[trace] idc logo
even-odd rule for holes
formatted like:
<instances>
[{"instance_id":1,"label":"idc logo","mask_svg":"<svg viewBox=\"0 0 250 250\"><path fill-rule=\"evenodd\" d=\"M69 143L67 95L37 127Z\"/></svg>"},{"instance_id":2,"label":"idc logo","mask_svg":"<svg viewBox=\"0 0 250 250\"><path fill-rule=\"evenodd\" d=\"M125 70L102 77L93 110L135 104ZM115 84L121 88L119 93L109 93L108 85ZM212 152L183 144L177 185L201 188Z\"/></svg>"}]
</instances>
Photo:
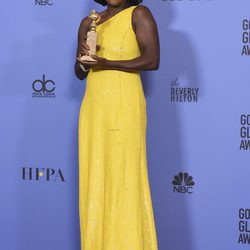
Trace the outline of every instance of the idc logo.
<instances>
[{"instance_id":1,"label":"idc logo","mask_svg":"<svg viewBox=\"0 0 250 250\"><path fill-rule=\"evenodd\" d=\"M53 4L53 0L35 0L35 5L44 6L52 6Z\"/></svg>"},{"instance_id":2,"label":"idc logo","mask_svg":"<svg viewBox=\"0 0 250 250\"><path fill-rule=\"evenodd\" d=\"M57 169L47 168L38 168L26 167L22 167L22 175L21 179L23 180L36 181L57 182L65 182L65 178L64 177L61 169L55 170Z\"/></svg>"},{"instance_id":3,"label":"idc logo","mask_svg":"<svg viewBox=\"0 0 250 250\"><path fill-rule=\"evenodd\" d=\"M32 86L33 92L32 97L55 97L55 82L52 80L46 80L45 78L45 74L43 74L43 76L42 80L38 79L34 81L33 80Z\"/></svg>"},{"instance_id":4,"label":"idc logo","mask_svg":"<svg viewBox=\"0 0 250 250\"><path fill-rule=\"evenodd\" d=\"M189 174L185 172L181 172L177 175L175 175L173 180L172 183L174 187L173 186L173 191L179 193L186 193L190 194L193 193L193 187L195 183L193 180L193 177L188 175Z\"/></svg>"}]
</instances>

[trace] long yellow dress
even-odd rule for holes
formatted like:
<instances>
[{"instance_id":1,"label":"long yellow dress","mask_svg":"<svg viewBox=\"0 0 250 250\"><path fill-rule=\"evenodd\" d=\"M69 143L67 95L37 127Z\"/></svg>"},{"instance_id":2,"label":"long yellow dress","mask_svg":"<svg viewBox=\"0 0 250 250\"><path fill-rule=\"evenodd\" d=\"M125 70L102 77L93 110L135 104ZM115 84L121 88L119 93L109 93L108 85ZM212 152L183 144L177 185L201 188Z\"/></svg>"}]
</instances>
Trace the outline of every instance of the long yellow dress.
<instances>
[{"instance_id":1,"label":"long yellow dress","mask_svg":"<svg viewBox=\"0 0 250 250\"><path fill-rule=\"evenodd\" d=\"M146 103L139 71L135 72L128 72L116 70L97 70L91 69L87 77L85 94L80 108L78 133L79 139L79 208L81 239L81 250L157 250L158 248L147 168L146 147L146 126L147 122L146 111ZM135 34L131 25L132 11L137 6L132 6L121 11L103 23L97 26L98 42L101 48L96 55L112 60L126 60L138 57L140 53Z\"/></svg>"}]
</instances>

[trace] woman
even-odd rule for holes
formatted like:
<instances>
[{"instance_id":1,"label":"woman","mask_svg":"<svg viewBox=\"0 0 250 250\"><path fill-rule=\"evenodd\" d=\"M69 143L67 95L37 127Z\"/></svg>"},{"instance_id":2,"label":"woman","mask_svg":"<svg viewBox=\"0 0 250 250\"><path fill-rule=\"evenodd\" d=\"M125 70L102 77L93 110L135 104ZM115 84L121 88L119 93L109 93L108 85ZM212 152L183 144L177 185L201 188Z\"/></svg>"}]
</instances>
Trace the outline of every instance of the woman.
<instances>
[{"instance_id":1,"label":"woman","mask_svg":"<svg viewBox=\"0 0 250 250\"><path fill-rule=\"evenodd\" d=\"M79 209L81 232L81 250L157 250L158 248L151 196L148 179L146 149L146 126L147 122L146 109L146 103L140 76L140 70L156 70L159 66L159 41L156 23L149 9L143 5L139 5L143 0L94 0L103 5L107 5L107 9L100 13L101 19L96 29L98 38L97 54L92 56L97 62L80 61L80 56L88 54L88 47L86 43L86 34L92 21L89 17L85 17L80 24L78 35L77 60L75 64L75 73L80 80L86 78L86 88L79 115Z\"/></svg>"}]
</instances>

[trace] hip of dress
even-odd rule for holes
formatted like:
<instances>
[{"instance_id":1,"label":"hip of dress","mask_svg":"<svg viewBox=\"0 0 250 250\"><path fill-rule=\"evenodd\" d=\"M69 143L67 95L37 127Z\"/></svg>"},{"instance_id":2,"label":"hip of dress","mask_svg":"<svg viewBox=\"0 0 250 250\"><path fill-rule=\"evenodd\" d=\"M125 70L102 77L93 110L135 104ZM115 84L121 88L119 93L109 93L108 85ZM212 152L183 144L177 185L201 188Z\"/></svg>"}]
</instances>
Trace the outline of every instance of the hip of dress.
<instances>
[{"instance_id":1,"label":"hip of dress","mask_svg":"<svg viewBox=\"0 0 250 250\"><path fill-rule=\"evenodd\" d=\"M139 71L135 72L129 72L117 70L98 70L94 71L91 69L87 77L86 82L86 87L85 94L83 100L84 103L89 105L93 104L96 106L100 106L100 108L105 109L105 107L109 110L110 107L128 107L130 111L133 107L135 110L140 109L146 109L146 101L143 89L140 73Z\"/></svg>"}]
</instances>

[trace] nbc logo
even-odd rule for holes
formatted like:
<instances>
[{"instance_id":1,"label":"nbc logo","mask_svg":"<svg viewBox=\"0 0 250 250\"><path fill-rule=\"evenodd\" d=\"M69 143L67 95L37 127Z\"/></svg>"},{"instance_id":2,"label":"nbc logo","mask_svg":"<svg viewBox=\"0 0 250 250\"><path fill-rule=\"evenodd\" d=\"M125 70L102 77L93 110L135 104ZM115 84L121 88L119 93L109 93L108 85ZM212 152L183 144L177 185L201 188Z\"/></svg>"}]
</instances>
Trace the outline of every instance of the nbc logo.
<instances>
[{"instance_id":1,"label":"nbc logo","mask_svg":"<svg viewBox=\"0 0 250 250\"><path fill-rule=\"evenodd\" d=\"M182 193L186 193L190 194L193 193L193 187L195 184L194 180L193 182L193 177L188 175L188 173L184 172L179 172L178 175L175 175L172 181L173 187L173 192Z\"/></svg>"},{"instance_id":2,"label":"nbc logo","mask_svg":"<svg viewBox=\"0 0 250 250\"><path fill-rule=\"evenodd\" d=\"M44 5L51 6L53 5L53 0L35 0L35 5L42 6L46 6Z\"/></svg>"}]
</instances>

